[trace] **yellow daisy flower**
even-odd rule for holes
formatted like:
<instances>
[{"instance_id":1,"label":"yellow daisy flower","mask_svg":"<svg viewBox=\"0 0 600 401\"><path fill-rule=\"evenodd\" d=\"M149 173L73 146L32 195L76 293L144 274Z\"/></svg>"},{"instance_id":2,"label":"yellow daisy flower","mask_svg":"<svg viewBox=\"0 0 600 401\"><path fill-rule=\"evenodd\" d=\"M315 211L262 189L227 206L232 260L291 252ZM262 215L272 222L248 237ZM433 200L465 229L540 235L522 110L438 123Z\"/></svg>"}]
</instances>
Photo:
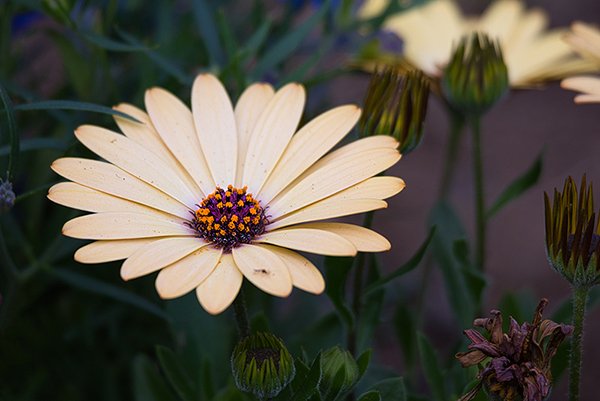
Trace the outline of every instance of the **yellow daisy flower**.
<instances>
[{"instance_id":1,"label":"yellow daisy flower","mask_svg":"<svg viewBox=\"0 0 600 401\"><path fill-rule=\"evenodd\" d=\"M600 30L593 26L580 22L575 22L572 26L570 32L566 35L564 39L571 47L575 51L587 59L596 66L596 71L600 70ZM596 76L578 76L565 79L561 82L561 86L566 89L583 93L578 95L574 99L576 103L600 103L600 77Z\"/></svg>"},{"instance_id":2,"label":"yellow daisy flower","mask_svg":"<svg viewBox=\"0 0 600 401\"><path fill-rule=\"evenodd\" d=\"M70 237L97 240L77 250L74 258L81 263L98 263L126 259L121 268L122 279L128 280L159 271L156 281L157 292L164 299L179 297L195 289L200 304L211 314L220 313L233 302L245 277L264 292L281 297L289 296L293 286L315 294L322 293L325 285L321 273L309 260L294 251L302 251L324 255L351 256L359 252L378 252L390 249L389 241L374 231L351 224L316 221L385 208L385 199L404 189L404 182L399 178L376 175L394 165L400 158L397 141L387 136L374 136L359 140L328 153L355 125L361 113L355 105L340 106L320 115L296 132L305 104L305 92L301 84L288 84L276 92L269 84L259 83L246 88L234 108L221 82L211 74L197 76L192 89L191 110L175 96L161 88L148 89L144 98L147 113L129 104L122 104L114 108L130 115L142 123L116 117L117 124L124 135L97 126L83 125L75 131L77 139L107 162L78 158L60 158L51 165L53 170L70 181L57 184L50 189L48 198L57 203L93 213L70 220L63 226L63 234Z\"/></svg>"},{"instance_id":3,"label":"yellow daisy flower","mask_svg":"<svg viewBox=\"0 0 600 401\"><path fill-rule=\"evenodd\" d=\"M590 70L591 64L577 56L562 39L564 31L559 29L547 30L548 17L541 9L526 10L523 2L516 0L495 0L480 17L468 17L463 15L456 2L451 0L433 0L422 6L417 6L407 11L393 15L386 20L383 27L397 34L404 42L404 57L406 62L422 70L431 77L438 78L451 57L453 49L461 38L475 32L485 33L493 40L498 40L502 49L505 62L508 68L511 87L528 87L547 80L556 79ZM360 11L361 17L368 18L381 13L389 3L389 0L367 0Z\"/></svg>"}]
</instances>

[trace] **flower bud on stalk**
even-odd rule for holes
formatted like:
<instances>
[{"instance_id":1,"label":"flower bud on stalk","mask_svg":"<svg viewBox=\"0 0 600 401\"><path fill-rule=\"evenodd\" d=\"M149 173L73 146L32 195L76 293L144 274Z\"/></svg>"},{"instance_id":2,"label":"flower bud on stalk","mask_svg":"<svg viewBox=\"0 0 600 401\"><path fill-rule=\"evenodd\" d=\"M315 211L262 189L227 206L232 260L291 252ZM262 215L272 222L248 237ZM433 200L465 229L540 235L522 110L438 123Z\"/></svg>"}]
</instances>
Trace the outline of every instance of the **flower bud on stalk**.
<instances>
[{"instance_id":1,"label":"flower bud on stalk","mask_svg":"<svg viewBox=\"0 0 600 401\"><path fill-rule=\"evenodd\" d=\"M547 193L544 194L545 206L546 248L547 256L551 266L577 288L588 287L600 283L600 268L598 264L600 257L600 238L598 224L595 217L592 185L587 186L585 174L578 190L574 180L570 177L566 179L562 193L555 189L552 203Z\"/></svg>"},{"instance_id":2,"label":"flower bud on stalk","mask_svg":"<svg viewBox=\"0 0 600 401\"><path fill-rule=\"evenodd\" d=\"M12 184L8 180L6 181L0 179L0 213L4 213L11 209L14 205L16 198L14 191L12 189Z\"/></svg>"},{"instance_id":3,"label":"flower bud on stalk","mask_svg":"<svg viewBox=\"0 0 600 401\"><path fill-rule=\"evenodd\" d=\"M322 379L319 385L319 391L324 399L333 399L343 394L352 389L360 377L358 365L348 350L342 350L338 345L323 352L321 361L322 371Z\"/></svg>"},{"instance_id":4,"label":"flower bud on stalk","mask_svg":"<svg viewBox=\"0 0 600 401\"><path fill-rule=\"evenodd\" d=\"M232 370L235 382L239 389L253 394L260 399L269 399L276 396L291 382L295 375L295 367L293 358L281 340L272 334L259 332L244 338L238 343L233 352L231 360Z\"/></svg>"},{"instance_id":5,"label":"flower bud on stalk","mask_svg":"<svg viewBox=\"0 0 600 401\"><path fill-rule=\"evenodd\" d=\"M408 153L418 146L422 138L423 132L423 125L427 110L427 105L429 93L429 82L422 72L417 70L404 73L398 68L389 67L374 73L370 82L364 102L364 110L359 123L360 132L363 137L374 135L390 135L400 142L399 151L404 154Z\"/></svg>"},{"instance_id":6,"label":"flower bud on stalk","mask_svg":"<svg viewBox=\"0 0 600 401\"><path fill-rule=\"evenodd\" d=\"M443 94L450 105L453 109L465 116L480 116L492 107L509 89L508 71L499 44L484 34L474 33L470 38L466 37L461 40L443 73L441 84Z\"/></svg>"}]
</instances>

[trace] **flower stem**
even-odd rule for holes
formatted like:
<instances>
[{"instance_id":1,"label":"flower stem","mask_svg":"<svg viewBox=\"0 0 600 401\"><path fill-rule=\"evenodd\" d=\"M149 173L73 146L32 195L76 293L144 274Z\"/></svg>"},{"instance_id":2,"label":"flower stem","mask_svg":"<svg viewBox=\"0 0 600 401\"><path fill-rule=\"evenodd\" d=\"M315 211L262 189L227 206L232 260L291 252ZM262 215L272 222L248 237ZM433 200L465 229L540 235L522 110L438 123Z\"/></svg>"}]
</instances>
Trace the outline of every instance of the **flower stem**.
<instances>
[{"instance_id":1,"label":"flower stem","mask_svg":"<svg viewBox=\"0 0 600 401\"><path fill-rule=\"evenodd\" d=\"M464 126L464 118L457 113L449 112L450 120L450 126L449 141L446 149L446 153L440 186L439 200L444 200L448 197L448 193L450 189L455 172L458 149L462 135Z\"/></svg>"},{"instance_id":2,"label":"flower stem","mask_svg":"<svg viewBox=\"0 0 600 401\"><path fill-rule=\"evenodd\" d=\"M366 262L367 259L365 253L360 252L357 256L356 270L354 270L353 293L352 303L351 305L354 315L354 326L348 330L347 343L348 349L351 354L356 355L358 342L357 333L357 327L361 306L361 299L363 288L363 278L365 274ZM372 211L365 214L362 226L369 229L372 225L374 215Z\"/></svg>"},{"instance_id":3,"label":"flower stem","mask_svg":"<svg viewBox=\"0 0 600 401\"><path fill-rule=\"evenodd\" d=\"M241 338L247 337L251 334L250 329L250 323L249 323L247 310L243 288L241 288L233 304L234 312L235 317L240 337Z\"/></svg>"},{"instance_id":4,"label":"flower stem","mask_svg":"<svg viewBox=\"0 0 600 401\"><path fill-rule=\"evenodd\" d=\"M580 377L582 361L582 356L583 334L585 314L586 304L589 291L589 287L573 287L573 321L574 331L572 337L570 353L570 362L569 393L569 401L579 401L580 397Z\"/></svg>"},{"instance_id":5,"label":"flower stem","mask_svg":"<svg viewBox=\"0 0 600 401\"><path fill-rule=\"evenodd\" d=\"M485 198L484 193L483 166L481 143L481 137L480 120L478 116L471 119L471 125L473 136L473 165L474 183L476 210L476 246L475 265L482 271L484 271L485 256L486 236Z\"/></svg>"}]
</instances>

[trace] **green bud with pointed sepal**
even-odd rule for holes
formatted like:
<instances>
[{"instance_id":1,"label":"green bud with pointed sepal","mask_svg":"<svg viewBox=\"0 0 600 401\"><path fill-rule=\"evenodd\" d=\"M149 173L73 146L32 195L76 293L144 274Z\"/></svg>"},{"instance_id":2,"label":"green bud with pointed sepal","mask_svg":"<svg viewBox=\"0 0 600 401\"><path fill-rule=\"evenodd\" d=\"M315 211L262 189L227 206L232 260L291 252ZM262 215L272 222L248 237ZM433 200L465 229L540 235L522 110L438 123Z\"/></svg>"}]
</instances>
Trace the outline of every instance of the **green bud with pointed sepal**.
<instances>
[{"instance_id":1,"label":"green bud with pointed sepal","mask_svg":"<svg viewBox=\"0 0 600 401\"><path fill-rule=\"evenodd\" d=\"M405 154L415 149L421 141L423 134L424 119L426 115L430 85L429 81L421 71L405 71L395 67L388 67L380 71L376 71L371 78L364 102L364 110L359 123L360 132L363 137L374 135L386 135L393 136L399 143L399 151Z\"/></svg>"},{"instance_id":2,"label":"green bud with pointed sepal","mask_svg":"<svg viewBox=\"0 0 600 401\"><path fill-rule=\"evenodd\" d=\"M260 399L268 399L277 396L293 379L295 375L295 367L293 358L281 340L272 334L259 332L241 339L234 350L231 359L232 371L236 385L240 390L251 393Z\"/></svg>"},{"instance_id":3,"label":"green bud with pointed sepal","mask_svg":"<svg viewBox=\"0 0 600 401\"><path fill-rule=\"evenodd\" d=\"M579 189L572 177L566 178L562 193L555 189L552 201L547 193L544 194L545 210L546 245L547 256L551 266L576 287L589 287L600 283L600 231L594 210L593 189L592 184L588 186L584 174Z\"/></svg>"},{"instance_id":4,"label":"green bud with pointed sepal","mask_svg":"<svg viewBox=\"0 0 600 401\"><path fill-rule=\"evenodd\" d=\"M469 37L465 37L460 41L443 73L441 84L442 93L451 107L456 111L465 116L479 116L486 112L502 98L509 89L508 69L504 61L500 46L497 42L490 39L486 34L474 33Z\"/></svg>"},{"instance_id":5,"label":"green bud with pointed sepal","mask_svg":"<svg viewBox=\"0 0 600 401\"><path fill-rule=\"evenodd\" d=\"M360 376L359 368L355 360L352 356L349 351L341 349L338 345L323 352L321 357L322 377L319 387L319 391L324 399L335 399L353 388L356 384Z\"/></svg>"}]
</instances>

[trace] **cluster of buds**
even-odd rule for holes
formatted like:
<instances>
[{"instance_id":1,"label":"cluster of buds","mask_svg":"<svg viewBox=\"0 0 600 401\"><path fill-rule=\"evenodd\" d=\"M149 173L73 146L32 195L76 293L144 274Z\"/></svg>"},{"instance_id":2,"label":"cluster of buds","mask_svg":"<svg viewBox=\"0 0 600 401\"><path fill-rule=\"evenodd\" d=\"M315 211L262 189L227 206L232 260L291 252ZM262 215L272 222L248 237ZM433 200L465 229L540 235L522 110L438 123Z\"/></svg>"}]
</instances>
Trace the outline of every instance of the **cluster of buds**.
<instances>
[{"instance_id":1,"label":"cluster of buds","mask_svg":"<svg viewBox=\"0 0 600 401\"><path fill-rule=\"evenodd\" d=\"M482 387L490 394L490 398L506 401L543 401L551 392L551 361L561 343L573 330L572 326L559 324L547 319L542 321L543 310L549 301L542 299L538 305L532 322L519 325L511 316L508 333L503 333L502 316L499 311L491 311L492 317L476 319L473 326L484 328L489 334L489 339L473 328L464 332L471 342L469 351L456 354L457 358L464 367L479 365L487 360L486 365L480 368L479 377L480 381L473 389L459 399L459 401L468 401L473 399Z\"/></svg>"},{"instance_id":2,"label":"cluster of buds","mask_svg":"<svg viewBox=\"0 0 600 401\"><path fill-rule=\"evenodd\" d=\"M508 69L504 62L500 45L484 34L475 33L470 37L463 38L457 47L444 71L441 83L442 91L446 99L452 108L464 116L478 116L484 113L494 105L509 89Z\"/></svg>"},{"instance_id":3,"label":"cluster of buds","mask_svg":"<svg viewBox=\"0 0 600 401\"><path fill-rule=\"evenodd\" d=\"M545 208L546 248L547 256L551 266L576 287L583 287L587 288L600 282L600 269L598 265L600 257L600 236L594 210L593 190L592 185L587 185L585 176L583 176L579 190L574 180L570 177L566 179L562 192L555 189L552 202L547 193L544 194Z\"/></svg>"},{"instance_id":4,"label":"cluster of buds","mask_svg":"<svg viewBox=\"0 0 600 401\"><path fill-rule=\"evenodd\" d=\"M15 194L12 188L12 184L8 180L4 181L5 180L0 179L0 213L6 212L11 209L14 205L16 198Z\"/></svg>"},{"instance_id":5,"label":"cluster of buds","mask_svg":"<svg viewBox=\"0 0 600 401\"><path fill-rule=\"evenodd\" d=\"M424 120L426 116L430 83L421 71L414 71L404 72L398 68L388 67L381 71L376 71L371 79L364 102L364 111L358 126L362 136L381 135L393 136L400 143L399 148L400 152L404 154L413 150L422 140Z\"/></svg>"},{"instance_id":6,"label":"cluster of buds","mask_svg":"<svg viewBox=\"0 0 600 401\"><path fill-rule=\"evenodd\" d=\"M232 353L231 364L235 383L240 390L254 394L259 399L269 399L278 395L293 379L295 375L295 367L293 358L281 340L272 334L259 332L243 338L237 345Z\"/></svg>"}]
</instances>

